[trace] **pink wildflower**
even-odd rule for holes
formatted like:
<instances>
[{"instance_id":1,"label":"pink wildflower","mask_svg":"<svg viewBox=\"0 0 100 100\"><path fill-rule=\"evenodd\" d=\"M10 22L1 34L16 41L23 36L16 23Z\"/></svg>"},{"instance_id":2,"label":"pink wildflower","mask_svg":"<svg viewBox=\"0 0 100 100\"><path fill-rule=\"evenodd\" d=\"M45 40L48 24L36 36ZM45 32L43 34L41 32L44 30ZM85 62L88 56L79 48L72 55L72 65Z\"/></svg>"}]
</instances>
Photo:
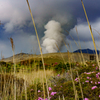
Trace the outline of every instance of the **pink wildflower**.
<instances>
[{"instance_id":1,"label":"pink wildflower","mask_svg":"<svg viewBox=\"0 0 100 100\"><path fill-rule=\"evenodd\" d=\"M99 78L99 76L100 75L96 74L96 78Z\"/></svg>"},{"instance_id":2,"label":"pink wildflower","mask_svg":"<svg viewBox=\"0 0 100 100\"><path fill-rule=\"evenodd\" d=\"M91 74L91 72L87 72L89 73L85 73L87 74Z\"/></svg>"},{"instance_id":3,"label":"pink wildflower","mask_svg":"<svg viewBox=\"0 0 100 100\"><path fill-rule=\"evenodd\" d=\"M100 84L100 82L97 83Z\"/></svg>"},{"instance_id":4,"label":"pink wildflower","mask_svg":"<svg viewBox=\"0 0 100 100\"><path fill-rule=\"evenodd\" d=\"M99 97L100 99L100 94Z\"/></svg>"},{"instance_id":5,"label":"pink wildflower","mask_svg":"<svg viewBox=\"0 0 100 100\"><path fill-rule=\"evenodd\" d=\"M89 82L89 80L87 80L84 82Z\"/></svg>"},{"instance_id":6,"label":"pink wildflower","mask_svg":"<svg viewBox=\"0 0 100 100\"><path fill-rule=\"evenodd\" d=\"M38 100L44 100L40 97L38 97Z\"/></svg>"},{"instance_id":7,"label":"pink wildflower","mask_svg":"<svg viewBox=\"0 0 100 100\"><path fill-rule=\"evenodd\" d=\"M100 72L98 72L98 75L100 75Z\"/></svg>"},{"instance_id":8,"label":"pink wildflower","mask_svg":"<svg viewBox=\"0 0 100 100\"><path fill-rule=\"evenodd\" d=\"M97 82L94 83L97 84Z\"/></svg>"},{"instance_id":9,"label":"pink wildflower","mask_svg":"<svg viewBox=\"0 0 100 100\"><path fill-rule=\"evenodd\" d=\"M59 76L60 76L60 74L56 75Z\"/></svg>"},{"instance_id":10,"label":"pink wildflower","mask_svg":"<svg viewBox=\"0 0 100 100\"><path fill-rule=\"evenodd\" d=\"M76 78L75 81L78 82L78 78Z\"/></svg>"},{"instance_id":11,"label":"pink wildflower","mask_svg":"<svg viewBox=\"0 0 100 100\"><path fill-rule=\"evenodd\" d=\"M90 82L93 83L93 81Z\"/></svg>"},{"instance_id":12,"label":"pink wildflower","mask_svg":"<svg viewBox=\"0 0 100 100\"><path fill-rule=\"evenodd\" d=\"M37 91L40 92L40 90Z\"/></svg>"},{"instance_id":13,"label":"pink wildflower","mask_svg":"<svg viewBox=\"0 0 100 100\"><path fill-rule=\"evenodd\" d=\"M92 89L92 90L96 88L97 88L97 86L93 86Z\"/></svg>"},{"instance_id":14,"label":"pink wildflower","mask_svg":"<svg viewBox=\"0 0 100 100\"><path fill-rule=\"evenodd\" d=\"M98 65L96 68L97 71L98 67Z\"/></svg>"},{"instance_id":15,"label":"pink wildflower","mask_svg":"<svg viewBox=\"0 0 100 100\"><path fill-rule=\"evenodd\" d=\"M58 92L56 92L51 92L51 95L55 96L53 95L57 93Z\"/></svg>"},{"instance_id":16,"label":"pink wildflower","mask_svg":"<svg viewBox=\"0 0 100 100\"><path fill-rule=\"evenodd\" d=\"M87 79L90 79L88 76Z\"/></svg>"},{"instance_id":17,"label":"pink wildflower","mask_svg":"<svg viewBox=\"0 0 100 100\"><path fill-rule=\"evenodd\" d=\"M49 87L49 91L53 90L51 89L53 88Z\"/></svg>"},{"instance_id":18,"label":"pink wildflower","mask_svg":"<svg viewBox=\"0 0 100 100\"><path fill-rule=\"evenodd\" d=\"M94 65L95 64L91 65L94 66Z\"/></svg>"},{"instance_id":19,"label":"pink wildflower","mask_svg":"<svg viewBox=\"0 0 100 100\"><path fill-rule=\"evenodd\" d=\"M86 100L90 100L87 98L83 99Z\"/></svg>"}]
</instances>

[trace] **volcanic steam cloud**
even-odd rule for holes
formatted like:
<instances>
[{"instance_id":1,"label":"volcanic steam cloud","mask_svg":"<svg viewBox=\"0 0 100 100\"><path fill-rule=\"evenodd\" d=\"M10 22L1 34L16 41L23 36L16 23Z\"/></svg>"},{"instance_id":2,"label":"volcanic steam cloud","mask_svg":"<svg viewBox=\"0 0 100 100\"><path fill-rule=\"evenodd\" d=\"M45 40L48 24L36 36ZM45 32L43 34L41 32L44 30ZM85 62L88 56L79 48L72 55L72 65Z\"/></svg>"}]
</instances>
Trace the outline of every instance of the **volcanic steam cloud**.
<instances>
[{"instance_id":1,"label":"volcanic steam cloud","mask_svg":"<svg viewBox=\"0 0 100 100\"><path fill-rule=\"evenodd\" d=\"M42 45L42 49L43 53L50 53L57 52L59 47L60 50L63 44L63 40L65 37L65 35L61 33L62 31L62 29L60 23L54 20L52 20L50 21L43 27L47 30L43 33L45 34L43 38L42 37L43 42Z\"/></svg>"}]
</instances>

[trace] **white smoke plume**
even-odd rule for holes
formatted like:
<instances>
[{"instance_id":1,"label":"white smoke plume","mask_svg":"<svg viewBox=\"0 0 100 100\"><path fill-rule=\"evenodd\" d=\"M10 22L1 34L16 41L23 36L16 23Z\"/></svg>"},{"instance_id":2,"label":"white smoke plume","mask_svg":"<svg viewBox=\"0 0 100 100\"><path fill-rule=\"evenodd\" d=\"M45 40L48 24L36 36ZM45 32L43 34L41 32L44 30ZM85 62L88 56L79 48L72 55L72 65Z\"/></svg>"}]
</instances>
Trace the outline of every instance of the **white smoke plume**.
<instances>
[{"instance_id":1,"label":"white smoke plume","mask_svg":"<svg viewBox=\"0 0 100 100\"><path fill-rule=\"evenodd\" d=\"M43 33L45 34L43 38L42 37L43 42L42 45L42 49L43 53L50 53L57 52L59 47L59 50L62 46L64 37L66 36L60 32L62 32L62 29L60 23L54 20L52 20L50 21L43 27L47 30ZM57 47L58 45L58 49Z\"/></svg>"}]
</instances>

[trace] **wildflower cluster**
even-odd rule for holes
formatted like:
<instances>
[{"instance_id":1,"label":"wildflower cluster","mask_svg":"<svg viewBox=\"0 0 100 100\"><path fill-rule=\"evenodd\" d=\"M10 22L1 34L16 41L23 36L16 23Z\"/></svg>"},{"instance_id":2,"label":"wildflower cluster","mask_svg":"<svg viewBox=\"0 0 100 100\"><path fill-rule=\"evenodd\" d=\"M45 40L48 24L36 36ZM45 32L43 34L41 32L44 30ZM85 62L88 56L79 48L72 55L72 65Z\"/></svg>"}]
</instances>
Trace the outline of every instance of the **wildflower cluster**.
<instances>
[{"instance_id":1,"label":"wildflower cluster","mask_svg":"<svg viewBox=\"0 0 100 100\"><path fill-rule=\"evenodd\" d=\"M89 97L84 99L85 100L89 100L89 98L97 97L95 98L100 99L100 93L97 91L100 91L100 73L95 71L91 71L93 72L84 72L80 77L81 82L83 90L83 92L85 96L85 97ZM76 76L75 80L76 84L79 83L79 80ZM87 91L87 92L86 93L86 91Z\"/></svg>"},{"instance_id":2,"label":"wildflower cluster","mask_svg":"<svg viewBox=\"0 0 100 100\"><path fill-rule=\"evenodd\" d=\"M48 88L50 97L49 97L51 100L52 96L53 96L58 92L53 92L51 87L50 87ZM42 97L38 97L38 100L44 100ZM45 98L45 100L49 100L48 98ZM41 92L39 89L38 92Z\"/></svg>"}]
</instances>

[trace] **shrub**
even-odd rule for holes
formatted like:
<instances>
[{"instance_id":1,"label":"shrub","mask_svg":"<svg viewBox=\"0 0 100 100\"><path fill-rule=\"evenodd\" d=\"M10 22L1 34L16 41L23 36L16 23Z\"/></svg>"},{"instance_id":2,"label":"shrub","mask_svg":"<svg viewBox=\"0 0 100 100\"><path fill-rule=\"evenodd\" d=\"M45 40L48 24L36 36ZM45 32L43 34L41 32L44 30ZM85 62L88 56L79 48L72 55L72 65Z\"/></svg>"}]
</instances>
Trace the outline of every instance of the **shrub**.
<instances>
[{"instance_id":1,"label":"shrub","mask_svg":"<svg viewBox=\"0 0 100 100\"><path fill-rule=\"evenodd\" d=\"M55 71L60 74L64 72L65 72L70 69L70 67L69 63L65 64L60 62L60 63L55 65L54 67L54 71Z\"/></svg>"},{"instance_id":2,"label":"shrub","mask_svg":"<svg viewBox=\"0 0 100 100\"><path fill-rule=\"evenodd\" d=\"M95 71L91 72L85 72L81 74L80 79L80 80L82 84L82 88L84 96L85 97L86 97L92 100L99 100L100 99L99 94L100 96L99 90L100 92L100 77L99 79L100 73L98 72L93 72ZM81 99L81 94L79 86L78 80L77 78L76 84L75 84L77 88L79 96Z\"/></svg>"}]
</instances>

